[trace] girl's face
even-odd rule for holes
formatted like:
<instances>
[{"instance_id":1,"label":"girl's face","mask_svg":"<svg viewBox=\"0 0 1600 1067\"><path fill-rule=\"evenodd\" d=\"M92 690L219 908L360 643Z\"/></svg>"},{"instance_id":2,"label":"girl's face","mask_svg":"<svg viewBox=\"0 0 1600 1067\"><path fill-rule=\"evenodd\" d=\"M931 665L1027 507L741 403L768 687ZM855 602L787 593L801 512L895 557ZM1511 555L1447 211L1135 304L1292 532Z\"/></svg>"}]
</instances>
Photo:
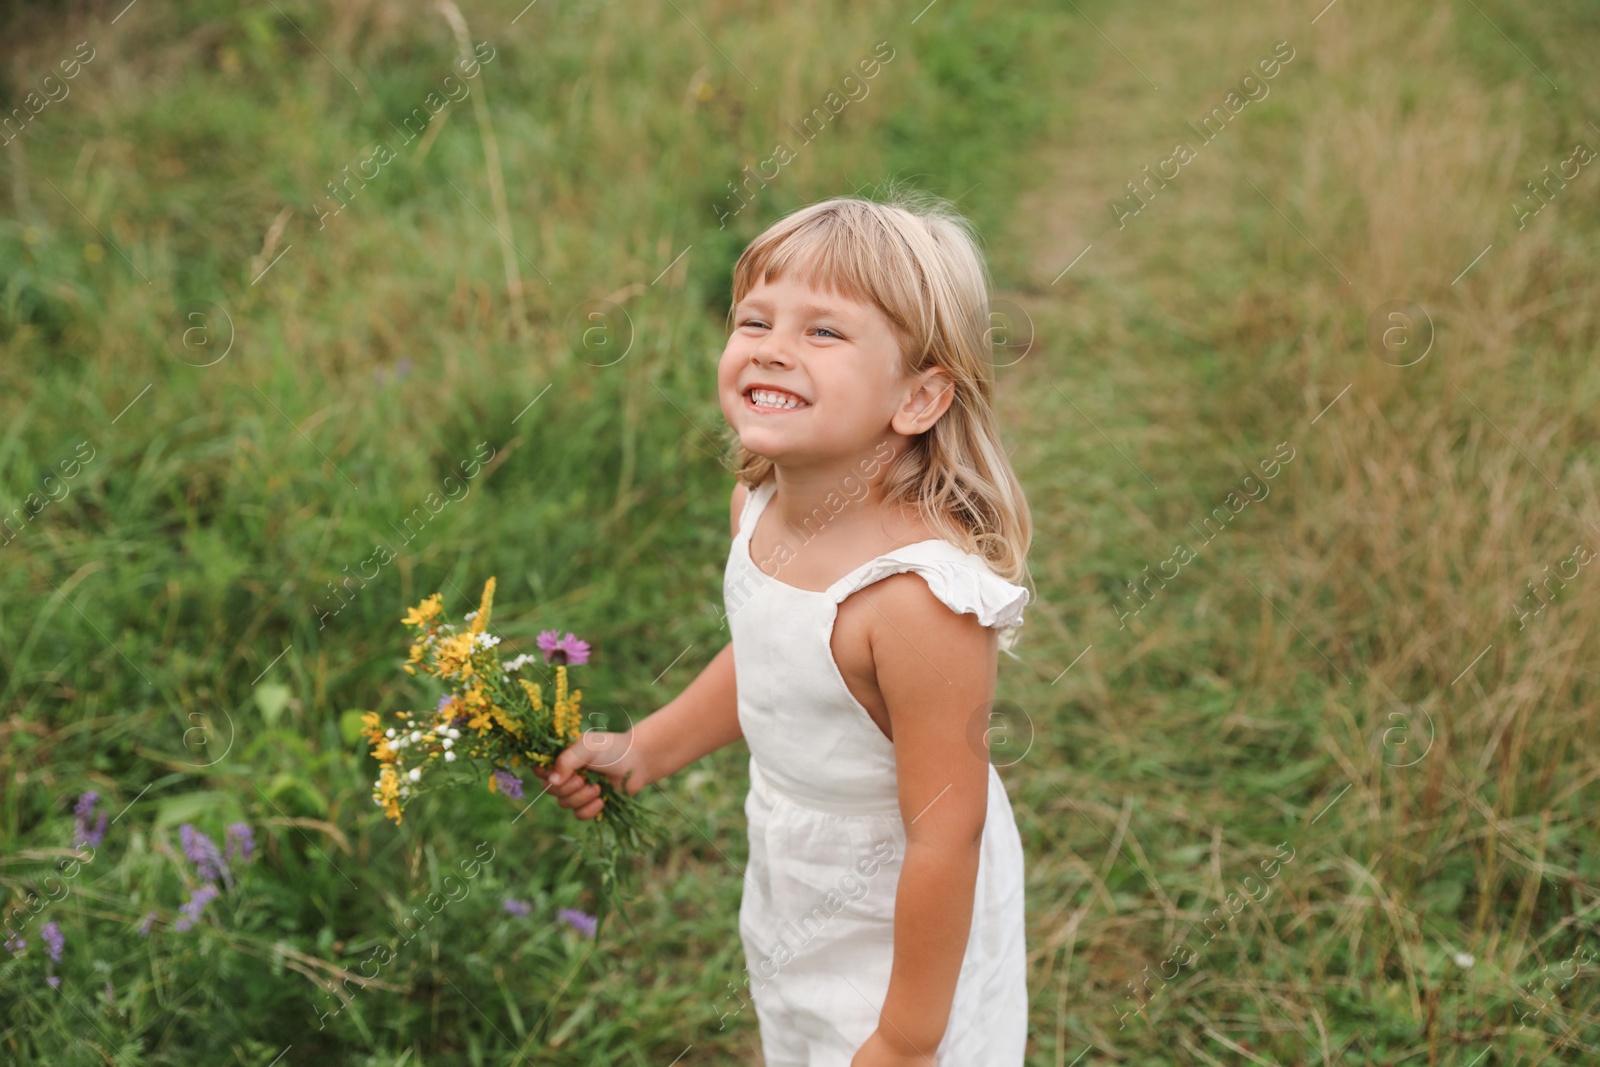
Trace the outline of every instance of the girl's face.
<instances>
[{"instance_id":1,"label":"girl's face","mask_svg":"<svg viewBox=\"0 0 1600 1067\"><path fill-rule=\"evenodd\" d=\"M916 383L901 374L901 350L888 319L878 308L781 277L771 282L760 282L734 307L734 325L719 364L718 387L722 411L747 449L782 466L801 467L840 458L856 458L886 439L928 428L914 424L901 412Z\"/></svg>"}]
</instances>

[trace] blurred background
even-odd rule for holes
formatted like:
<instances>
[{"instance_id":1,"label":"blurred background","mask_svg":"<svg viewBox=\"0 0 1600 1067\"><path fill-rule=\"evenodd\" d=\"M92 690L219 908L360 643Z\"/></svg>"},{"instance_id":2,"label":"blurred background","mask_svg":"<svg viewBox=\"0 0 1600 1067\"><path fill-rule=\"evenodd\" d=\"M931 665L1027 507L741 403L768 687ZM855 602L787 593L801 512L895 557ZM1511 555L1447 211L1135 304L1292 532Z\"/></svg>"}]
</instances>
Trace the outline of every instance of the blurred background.
<instances>
[{"instance_id":1,"label":"blurred background","mask_svg":"<svg viewBox=\"0 0 1600 1067\"><path fill-rule=\"evenodd\" d=\"M711 1064L760 1062L737 931L747 751L732 745L649 792L667 837L635 865L627 906L592 941L574 914L598 910L564 811L478 792L425 798L395 827L375 808L358 713L419 706L428 694L404 673L403 609L437 590L458 618L497 575L496 627L513 655L556 626L592 642L584 705L619 729L670 700L728 640L720 605L732 483L714 381L737 252L785 211L893 181L951 198L979 227L993 272L999 414L1035 519L1027 627L1000 670L991 743L1027 846L1032 1064L1580 1064L1600 1053L1599 367L1596 352L1600 12L1584 1L1297 2L799 4L292 0L9 3L0 35L0 917L0 1061L22 1064ZM461 897L439 904L446 877L485 857Z\"/></svg>"}]
</instances>

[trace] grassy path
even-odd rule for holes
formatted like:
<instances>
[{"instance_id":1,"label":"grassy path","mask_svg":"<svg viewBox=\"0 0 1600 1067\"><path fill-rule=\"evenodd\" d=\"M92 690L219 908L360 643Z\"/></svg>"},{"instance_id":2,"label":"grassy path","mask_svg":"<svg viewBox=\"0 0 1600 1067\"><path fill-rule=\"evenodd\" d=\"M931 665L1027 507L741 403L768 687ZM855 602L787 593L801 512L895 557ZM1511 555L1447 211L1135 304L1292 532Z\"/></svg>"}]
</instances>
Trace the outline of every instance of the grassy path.
<instances>
[{"instance_id":1,"label":"grassy path","mask_svg":"<svg viewBox=\"0 0 1600 1067\"><path fill-rule=\"evenodd\" d=\"M1245 11L1181 2L1153 14L1120 6L1094 18L1095 62L1075 80L1073 124L1040 153L1048 177L1018 207L1015 232L1033 267L1011 297L1030 315L1038 347L1003 375L1004 401L1036 512L1034 630L1008 677L1012 733L1033 743L1007 774L1029 841L1036 1063L1581 1063L1596 1050L1595 986L1567 981L1541 1011L1531 980L1595 947L1600 891L1592 858L1594 753L1596 602L1566 594L1557 626L1527 634L1506 611L1525 577L1595 541L1593 398L1595 199L1560 201L1561 220L1517 231L1506 208L1521 182L1588 135L1577 35L1553 32L1559 13L1492 14L1529 59L1473 8L1408 12L1351 4L1319 13L1280 3ZM1431 361L1420 321L1411 349L1374 351L1365 324L1380 304L1415 300L1433 317ZM1538 70L1565 71L1564 94L1551 93ZM1500 255L1451 283L1489 243ZM1196 557L1173 574L1176 545ZM1269 466L1280 441L1294 458Z\"/></svg>"}]
</instances>

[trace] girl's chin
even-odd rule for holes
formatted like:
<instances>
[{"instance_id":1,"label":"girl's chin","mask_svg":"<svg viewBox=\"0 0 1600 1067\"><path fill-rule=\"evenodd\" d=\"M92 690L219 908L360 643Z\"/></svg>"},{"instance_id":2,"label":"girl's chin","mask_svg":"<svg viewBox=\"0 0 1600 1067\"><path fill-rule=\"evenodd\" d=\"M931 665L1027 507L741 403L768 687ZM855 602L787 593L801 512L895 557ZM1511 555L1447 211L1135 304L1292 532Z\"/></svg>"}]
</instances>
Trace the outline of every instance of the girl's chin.
<instances>
[{"instance_id":1,"label":"girl's chin","mask_svg":"<svg viewBox=\"0 0 1600 1067\"><path fill-rule=\"evenodd\" d=\"M787 458L793 458L795 454L793 443L783 440L782 435L763 431L758 427L753 430L748 428L740 434L740 444L746 450L757 456L767 459L777 461Z\"/></svg>"}]
</instances>

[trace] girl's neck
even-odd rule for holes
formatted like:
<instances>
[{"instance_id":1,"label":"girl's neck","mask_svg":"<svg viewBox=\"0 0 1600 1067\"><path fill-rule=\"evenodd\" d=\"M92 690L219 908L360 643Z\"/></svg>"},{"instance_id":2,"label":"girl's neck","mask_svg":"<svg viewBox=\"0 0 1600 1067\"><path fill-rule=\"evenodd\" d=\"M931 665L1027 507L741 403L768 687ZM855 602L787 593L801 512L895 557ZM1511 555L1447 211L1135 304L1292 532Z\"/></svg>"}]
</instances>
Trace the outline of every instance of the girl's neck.
<instances>
[{"instance_id":1,"label":"girl's neck","mask_svg":"<svg viewBox=\"0 0 1600 1067\"><path fill-rule=\"evenodd\" d=\"M774 468L775 494L770 506L777 514L776 521L796 537L841 542L888 540L897 543L936 536L913 510L888 506L884 488L888 464L870 459L856 462L844 461L839 466L801 469Z\"/></svg>"}]
</instances>

